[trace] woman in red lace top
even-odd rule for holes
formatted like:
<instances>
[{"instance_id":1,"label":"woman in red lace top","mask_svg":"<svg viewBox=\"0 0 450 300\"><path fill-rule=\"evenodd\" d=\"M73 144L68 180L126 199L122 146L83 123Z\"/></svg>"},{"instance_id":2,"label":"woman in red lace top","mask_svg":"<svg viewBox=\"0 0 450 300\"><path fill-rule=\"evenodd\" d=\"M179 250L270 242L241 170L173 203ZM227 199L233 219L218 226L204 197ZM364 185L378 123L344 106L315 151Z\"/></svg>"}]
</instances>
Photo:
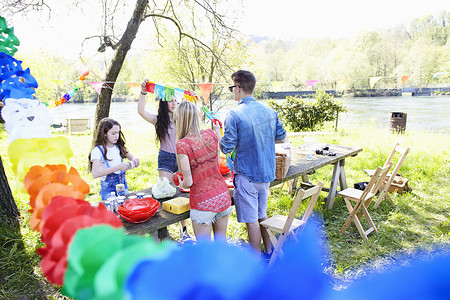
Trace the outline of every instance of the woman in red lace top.
<instances>
[{"instance_id":1,"label":"woman in red lace top","mask_svg":"<svg viewBox=\"0 0 450 300\"><path fill-rule=\"evenodd\" d=\"M180 187L185 188L190 188L190 216L196 238L211 238L211 229L213 229L215 239L225 239L229 215L232 211L231 204L231 198L229 194L227 186L220 172L219 165L219 161L218 138L213 130L209 129L200 131L200 113L193 103L187 102L183 102L177 108L174 113L174 117L177 139L176 147L178 164L180 170L183 175L183 180L180 178Z\"/></svg>"}]
</instances>

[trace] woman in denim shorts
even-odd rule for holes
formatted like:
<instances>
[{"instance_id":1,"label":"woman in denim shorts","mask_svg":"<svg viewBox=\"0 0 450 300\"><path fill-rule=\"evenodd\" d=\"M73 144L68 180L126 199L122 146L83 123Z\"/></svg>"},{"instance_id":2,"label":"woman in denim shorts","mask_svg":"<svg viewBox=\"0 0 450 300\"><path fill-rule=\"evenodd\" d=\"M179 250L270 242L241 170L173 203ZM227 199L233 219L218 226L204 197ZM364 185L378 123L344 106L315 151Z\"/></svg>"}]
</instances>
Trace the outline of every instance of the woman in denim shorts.
<instances>
[{"instance_id":1,"label":"woman in denim shorts","mask_svg":"<svg viewBox=\"0 0 450 300\"><path fill-rule=\"evenodd\" d=\"M184 178L179 178L180 187L185 188L190 188L190 215L197 240L200 239L211 239L211 230L213 230L215 239L226 239L226 231L228 222L228 218L232 210L231 205L231 198L226 184L220 172L219 164L218 138L212 129L200 130L199 126L200 122L199 115L200 113L193 103L185 101L181 103L174 114L174 119L176 124L177 140L177 150L178 164Z\"/></svg>"},{"instance_id":2,"label":"woman in denim shorts","mask_svg":"<svg viewBox=\"0 0 450 300\"><path fill-rule=\"evenodd\" d=\"M173 121L173 113L178 104L176 96L172 96L168 102L165 98L156 98L159 102L158 114L154 114L146 110L146 96L148 92L147 86L149 81L145 80L141 85L141 91L138 102L138 114L144 119L155 126L156 132L156 142L159 142L160 148L158 155L158 177L165 177L172 181L173 173L178 172L178 167L176 157L176 138L175 127ZM180 234L183 237L189 237L186 227L186 219L179 222L181 223Z\"/></svg>"}]
</instances>

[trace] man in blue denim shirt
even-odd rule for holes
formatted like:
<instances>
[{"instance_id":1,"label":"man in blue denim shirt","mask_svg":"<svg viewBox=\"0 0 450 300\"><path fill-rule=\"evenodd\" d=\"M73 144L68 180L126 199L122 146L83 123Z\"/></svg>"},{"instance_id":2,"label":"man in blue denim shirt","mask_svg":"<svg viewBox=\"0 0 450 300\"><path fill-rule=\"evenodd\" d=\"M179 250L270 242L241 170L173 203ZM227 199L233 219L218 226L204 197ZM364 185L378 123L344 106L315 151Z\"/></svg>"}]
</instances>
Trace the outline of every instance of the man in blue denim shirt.
<instances>
[{"instance_id":1,"label":"man in blue denim shirt","mask_svg":"<svg viewBox=\"0 0 450 300\"><path fill-rule=\"evenodd\" d=\"M232 74L233 85L228 88L234 95L234 99L239 102L238 106L229 113L224 123L224 134L219 143L222 153L231 153L235 148L234 175L234 200L238 222L246 223L251 246L259 253L261 252L261 237L267 253L271 253L271 243L266 229L258 224L267 218L267 211L268 195L270 182L275 179L275 143L285 142L286 132L275 111L266 105L256 102L252 95L256 84L255 76L249 71L240 70ZM217 136L221 137L219 126L214 126Z\"/></svg>"}]
</instances>

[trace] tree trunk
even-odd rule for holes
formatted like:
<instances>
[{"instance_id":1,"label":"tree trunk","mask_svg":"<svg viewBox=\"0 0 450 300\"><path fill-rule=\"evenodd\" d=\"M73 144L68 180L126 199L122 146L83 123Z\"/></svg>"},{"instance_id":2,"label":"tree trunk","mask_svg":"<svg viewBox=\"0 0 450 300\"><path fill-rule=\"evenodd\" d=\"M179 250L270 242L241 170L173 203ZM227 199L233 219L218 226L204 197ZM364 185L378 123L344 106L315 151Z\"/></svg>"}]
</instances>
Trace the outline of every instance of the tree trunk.
<instances>
[{"instance_id":1,"label":"tree trunk","mask_svg":"<svg viewBox=\"0 0 450 300\"><path fill-rule=\"evenodd\" d=\"M0 216L5 216L11 219L18 219L20 215L16 204L13 197L6 175L1 157L0 158Z\"/></svg>"},{"instance_id":2,"label":"tree trunk","mask_svg":"<svg viewBox=\"0 0 450 300\"><path fill-rule=\"evenodd\" d=\"M140 25L144 18L145 11L148 4L148 0L137 0L135 9L132 16L122 37L118 44L115 55L107 72L105 79L107 83L103 87L98 97L98 101L96 106L94 134L94 139L97 131L97 126L101 119L109 116L112 95L115 84L124 62L125 58L138 31Z\"/></svg>"}]
</instances>

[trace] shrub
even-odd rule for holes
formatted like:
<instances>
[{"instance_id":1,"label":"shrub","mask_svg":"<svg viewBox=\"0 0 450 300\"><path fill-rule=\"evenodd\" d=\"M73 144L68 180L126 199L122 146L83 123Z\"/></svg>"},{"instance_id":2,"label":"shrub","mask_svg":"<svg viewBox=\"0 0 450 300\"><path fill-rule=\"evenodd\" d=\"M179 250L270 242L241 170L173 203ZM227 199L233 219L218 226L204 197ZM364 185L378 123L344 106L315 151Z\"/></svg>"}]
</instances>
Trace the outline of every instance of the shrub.
<instances>
[{"instance_id":1,"label":"shrub","mask_svg":"<svg viewBox=\"0 0 450 300\"><path fill-rule=\"evenodd\" d=\"M320 128L325 122L336 120L340 112L345 112L346 108L339 101L335 100L333 95L328 94L323 90L317 90L316 94L314 95L315 99L314 101L288 96L284 102L280 103L273 100L269 100L268 105L278 112L280 120L293 131L301 131L308 130L312 131Z\"/></svg>"}]
</instances>

